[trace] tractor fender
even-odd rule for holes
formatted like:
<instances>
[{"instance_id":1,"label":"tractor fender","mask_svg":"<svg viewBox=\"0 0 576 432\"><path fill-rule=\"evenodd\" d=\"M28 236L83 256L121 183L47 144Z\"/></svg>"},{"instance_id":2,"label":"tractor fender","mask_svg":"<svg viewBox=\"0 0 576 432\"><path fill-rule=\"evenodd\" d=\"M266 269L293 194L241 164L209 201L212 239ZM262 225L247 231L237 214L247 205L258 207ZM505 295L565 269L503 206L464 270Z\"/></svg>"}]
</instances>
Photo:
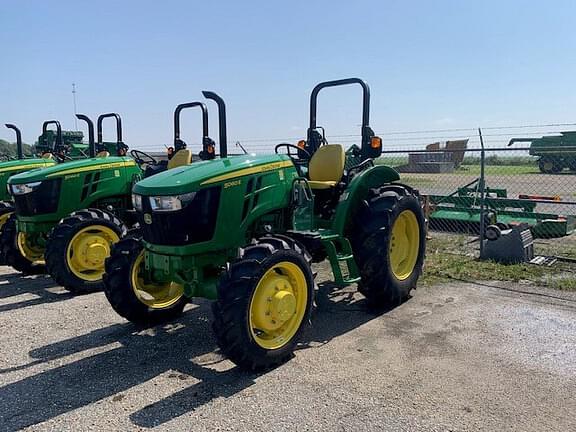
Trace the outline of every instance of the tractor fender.
<instances>
[{"instance_id":1,"label":"tractor fender","mask_svg":"<svg viewBox=\"0 0 576 432\"><path fill-rule=\"evenodd\" d=\"M378 187L401 179L398 172L392 168L382 165L377 165L361 172L354 177L346 189L342 194L337 208L332 228L334 232L344 236L349 219L353 216L355 211L366 196L371 188Z\"/></svg>"}]
</instances>

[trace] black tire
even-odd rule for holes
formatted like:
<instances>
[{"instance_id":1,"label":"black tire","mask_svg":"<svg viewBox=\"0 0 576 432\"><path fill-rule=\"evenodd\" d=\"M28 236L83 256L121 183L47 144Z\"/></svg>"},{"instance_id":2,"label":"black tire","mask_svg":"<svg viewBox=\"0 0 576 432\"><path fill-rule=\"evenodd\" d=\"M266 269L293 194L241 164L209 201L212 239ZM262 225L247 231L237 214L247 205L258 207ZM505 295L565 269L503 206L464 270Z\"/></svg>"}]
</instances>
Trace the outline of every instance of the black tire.
<instances>
[{"instance_id":1,"label":"black tire","mask_svg":"<svg viewBox=\"0 0 576 432\"><path fill-rule=\"evenodd\" d=\"M68 246L74 237L80 230L93 226L103 226L109 228L116 233L120 239L126 234L127 230L123 222L109 212L97 209L88 209L74 212L69 216L62 219L51 231L47 244L45 255L47 271L56 282L67 290L74 294L81 295L103 290L104 284L102 279L91 281L82 278L75 274L70 268L67 257Z\"/></svg>"},{"instance_id":2,"label":"black tire","mask_svg":"<svg viewBox=\"0 0 576 432\"><path fill-rule=\"evenodd\" d=\"M229 265L227 269L221 276L218 288L218 299L212 306L214 318L213 329L218 344L223 353L242 369L251 370L265 370L284 363L292 357L294 349L305 328L310 322L314 292L314 280L311 268L311 257L296 241L284 236L266 236L239 251L239 258ZM288 342L275 349L264 348L255 340L250 324L250 308L252 299L259 282L269 269L278 264L288 262L294 264L302 271L306 282L306 303L302 319L296 331Z\"/></svg>"},{"instance_id":3,"label":"black tire","mask_svg":"<svg viewBox=\"0 0 576 432\"><path fill-rule=\"evenodd\" d=\"M4 259L5 264L26 275L39 274L45 273L45 268L44 264L34 263L27 259L21 252L17 245L18 233L16 223L16 215L12 214L2 228L2 232L0 234L0 246L1 254Z\"/></svg>"},{"instance_id":4,"label":"black tire","mask_svg":"<svg viewBox=\"0 0 576 432\"><path fill-rule=\"evenodd\" d=\"M143 250L141 242L135 238L129 237L121 240L112 247L112 252L105 264L106 273L104 275L104 291L107 298L112 307L119 315L136 324L146 326L167 322L180 316L188 300L186 296L182 296L179 301L169 307L162 309L154 309L147 306L138 299L133 289L131 279L134 263Z\"/></svg>"},{"instance_id":5,"label":"black tire","mask_svg":"<svg viewBox=\"0 0 576 432\"><path fill-rule=\"evenodd\" d=\"M538 160L539 169L542 173L551 174L556 174L562 171L564 167L562 162L560 159L552 157L543 157Z\"/></svg>"},{"instance_id":6,"label":"black tire","mask_svg":"<svg viewBox=\"0 0 576 432\"><path fill-rule=\"evenodd\" d=\"M354 224L351 228L350 236L352 247L356 262L360 272L361 280L358 284L358 289L368 300L373 305L379 307L393 307L399 305L409 297L411 290L416 288L418 279L422 272L425 254L426 240L425 218L416 191L404 185L390 184L379 188L371 189L368 196L354 218ZM389 247L391 240L392 228L399 215L406 210L414 213L418 226L419 238L418 245L419 249L413 269L407 278L401 280L397 278L392 270L389 252Z\"/></svg>"},{"instance_id":7,"label":"black tire","mask_svg":"<svg viewBox=\"0 0 576 432\"><path fill-rule=\"evenodd\" d=\"M0 232L2 231L5 221L7 221L8 217L14 212L14 209L12 203L4 201L0 201ZM0 265L5 265L6 263L2 252L0 248Z\"/></svg>"}]
</instances>

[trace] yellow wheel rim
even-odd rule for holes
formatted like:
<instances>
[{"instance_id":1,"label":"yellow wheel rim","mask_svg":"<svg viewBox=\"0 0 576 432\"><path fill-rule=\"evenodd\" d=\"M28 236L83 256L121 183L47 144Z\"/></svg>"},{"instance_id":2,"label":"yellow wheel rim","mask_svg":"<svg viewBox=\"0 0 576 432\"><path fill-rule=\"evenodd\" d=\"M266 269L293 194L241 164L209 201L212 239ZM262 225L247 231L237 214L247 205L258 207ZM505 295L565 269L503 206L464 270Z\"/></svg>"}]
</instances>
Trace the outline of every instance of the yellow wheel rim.
<instances>
[{"instance_id":1,"label":"yellow wheel rim","mask_svg":"<svg viewBox=\"0 0 576 432\"><path fill-rule=\"evenodd\" d=\"M0 216L0 231L4 225L9 218L13 213L14 212L7 212L9 213L5 213L1 215Z\"/></svg>"},{"instance_id":2,"label":"yellow wheel rim","mask_svg":"<svg viewBox=\"0 0 576 432\"><path fill-rule=\"evenodd\" d=\"M66 261L69 268L72 273L79 278L86 281L97 281L101 280L104 272L104 263L106 258L110 255L111 245L119 240L119 236L115 231L108 227L100 225L92 225L84 228L78 231L69 242L66 253Z\"/></svg>"},{"instance_id":3,"label":"yellow wheel rim","mask_svg":"<svg viewBox=\"0 0 576 432\"><path fill-rule=\"evenodd\" d=\"M420 231L418 221L413 211L409 210L404 210L399 214L394 223L391 232L389 247L389 256L392 272L398 280L406 280L413 272L418 258L420 243Z\"/></svg>"},{"instance_id":4,"label":"yellow wheel rim","mask_svg":"<svg viewBox=\"0 0 576 432\"><path fill-rule=\"evenodd\" d=\"M278 349L290 342L298 330L304 317L308 302L308 294L306 277L299 266L291 262L284 261L272 266L261 278L253 294L249 310L249 324L252 335L257 344L265 349Z\"/></svg>"},{"instance_id":5,"label":"yellow wheel rim","mask_svg":"<svg viewBox=\"0 0 576 432\"><path fill-rule=\"evenodd\" d=\"M144 258L144 251L142 251L136 259L132 267L131 276L132 288L137 298L140 302L153 309L162 309L170 307L179 301L184 296L184 289L183 285L172 282L159 284L147 283L142 276L142 266Z\"/></svg>"},{"instance_id":6,"label":"yellow wheel rim","mask_svg":"<svg viewBox=\"0 0 576 432\"><path fill-rule=\"evenodd\" d=\"M17 245L20 252L27 260L33 263L38 264L44 264L44 248L30 241L30 239L27 233L19 232L17 235Z\"/></svg>"}]
</instances>

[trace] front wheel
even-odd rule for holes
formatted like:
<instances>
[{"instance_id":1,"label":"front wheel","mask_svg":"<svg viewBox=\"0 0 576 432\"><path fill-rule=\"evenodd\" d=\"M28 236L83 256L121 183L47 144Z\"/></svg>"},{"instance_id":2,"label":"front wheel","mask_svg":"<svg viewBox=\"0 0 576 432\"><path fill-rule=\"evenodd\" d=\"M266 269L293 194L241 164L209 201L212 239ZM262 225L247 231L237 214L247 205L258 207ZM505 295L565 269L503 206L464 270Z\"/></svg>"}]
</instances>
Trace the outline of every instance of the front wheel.
<instances>
[{"instance_id":1,"label":"front wheel","mask_svg":"<svg viewBox=\"0 0 576 432\"><path fill-rule=\"evenodd\" d=\"M9 217L13 214L14 210L13 206L10 202L0 201L0 233L3 228L4 224L8 221ZM0 265L6 264L5 260L0 249Z\"/></svg>"},{"instance_id":2,"label":"front wheel","mask_svg":"<svg viewBox=\"0 0 576 432\"><path fill-rule=\"evenodd\" d=\"M223 353L241 368L251 370L267 369L283 363L291 358L296 344L306 324L309 323L314 293L314 281L310 265L311 257L291 238L270 236L259 239L256 243L240 250L239 258L231 264L221 277L218 289L218 299L213 305L213 329L219 346Z\"/></svg>"},{"instance_id":3,"label":"front wheel","mask_svg":"<svg viewBox=\"0 0 576 432\"><path fill-rule=\"evenodd\" d=\"M1 254L7 265L24 274L40 274L45 272L44 252L44 248L40 241L40 234L30 234L17 231L16 217L13 213L4 224L0 236L0 246Z\"/></svg>"},{"instance_id":4,"label":"front wheel","mask_svg":"<svg viewBox=\"0 0 576 432\"><path fill-rule=\"evenodd\" d=\"M351 236L354 255L362 277L358 285L359 291L376 306L396 306L408 298L412 289L415 289L419 277L422 272L425 254L426 233L425 228L425 218L419 201L414 191L407 186L393 184L373 189L355 218Z\"/></svg>"},{"instance_id":5,"label":"front wheel","mask_svg":"<svg viewBox=\"0 0 576 432\"><path fill-rule=\"evenodd\" d=\"M144 250L142 244L137 238L128 237L121 240L113 246L111 255L106 261L105 266L106 272L104 276L104 292L110 304L117 313L131 322L142 325L152 325L172 320L180 315L188 301L185 295L183 286L174 282L159 283L147 280L144 267Z\"/></svg>"},{"instance_id":6,"label":"front wheel","mask_svg":"<svg viewBox=\"0 0 576 432\"><path fill-rule=\"evenodd\" d=\"M109 256L112 245L117 242L126 232L126 228L120 220L110 213L96 209L89 209L75 212L60 221L53 229L50 235L46 250L46 265L48 272L57 283L74 294L84 294L102 290L104 285L102 280L105 259Z\"/></svg>"}]
</instances>

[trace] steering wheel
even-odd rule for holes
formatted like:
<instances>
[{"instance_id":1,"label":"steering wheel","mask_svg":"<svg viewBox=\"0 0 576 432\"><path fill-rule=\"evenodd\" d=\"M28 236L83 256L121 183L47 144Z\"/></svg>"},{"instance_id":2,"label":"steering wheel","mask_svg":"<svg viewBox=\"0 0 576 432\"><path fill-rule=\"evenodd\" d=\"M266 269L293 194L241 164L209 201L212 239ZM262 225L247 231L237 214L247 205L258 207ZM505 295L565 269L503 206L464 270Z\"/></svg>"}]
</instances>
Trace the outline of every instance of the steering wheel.
<instances>
[{"instance_id":1,"label":"steering wheel","mask_svg":"<svg viewBox=\"0 0 576 432\"><path fill-rule=\"evenodd\" d=\"M130 151L130 156L134 159L139 166L144 165L155 165L158 163L156 159L148 154L144 152L139 150L134 149Z\"/></svg>"},{"instance_id":2,"label":"steering wheel","mask_svg":"<svg viewBox=\"0 0 576 432\"><path fill-rule=\"evenodd\" d=\"M54 155L58 161L62 162L75 160L67 154L63 153L56 153Z\"/></svg>"},{"instance_id":3,"label":"steering wheel","mask_svg":"<svg viewBox=\"0 0 576 432\"><path fill-rule=\"evenodd\" d=\"M293 162L298 161L300 162L304 159L299 157L302 153L307 160L311 159L311 155L308 151L297 146L292 144L286 143L282 143L275 146L275 153L280 154L278 150L283 147L286 147L287 151L287 155L291 158ZM292 154L291 150L296 150L296 154Z\"/></svg>"}]
</instances>

